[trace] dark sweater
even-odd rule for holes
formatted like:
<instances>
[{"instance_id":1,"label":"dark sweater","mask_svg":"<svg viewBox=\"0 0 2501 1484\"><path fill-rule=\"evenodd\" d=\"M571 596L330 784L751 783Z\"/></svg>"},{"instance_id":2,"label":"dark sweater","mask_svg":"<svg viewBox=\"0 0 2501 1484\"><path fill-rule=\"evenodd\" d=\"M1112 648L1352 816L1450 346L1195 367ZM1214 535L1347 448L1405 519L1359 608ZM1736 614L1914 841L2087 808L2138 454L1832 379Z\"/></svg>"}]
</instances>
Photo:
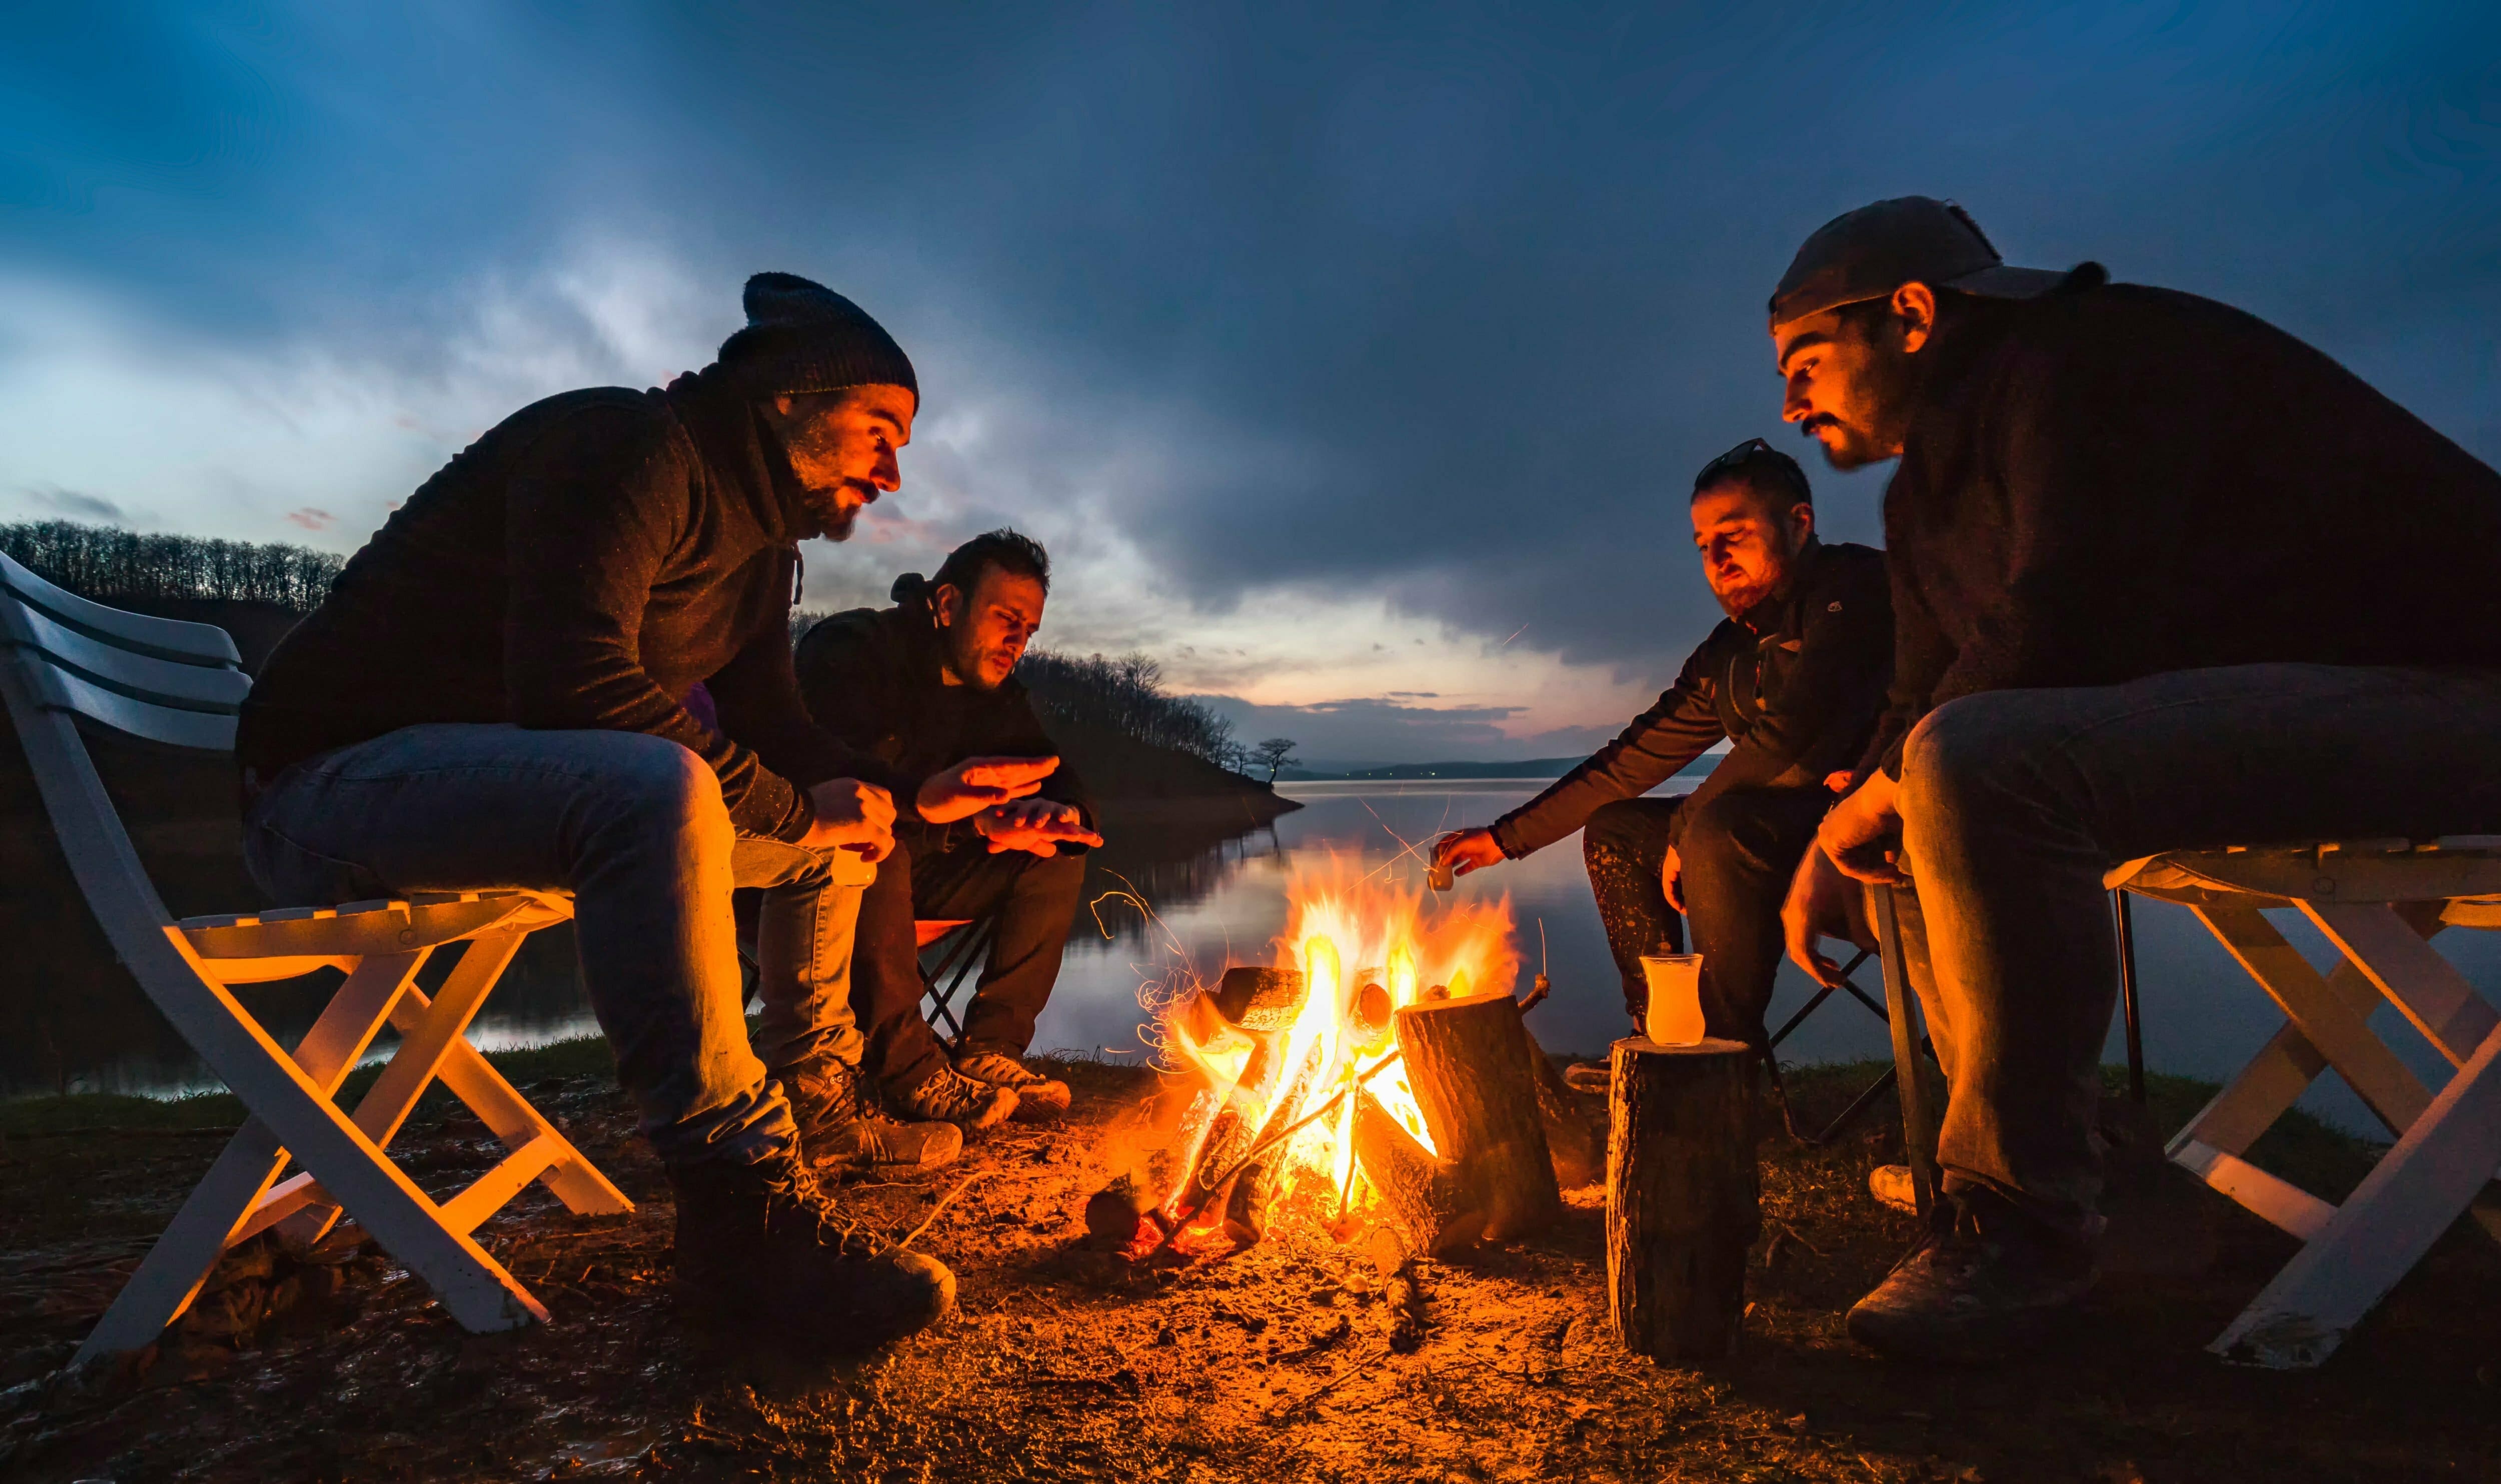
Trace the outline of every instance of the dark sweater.
<instances>
[{"instance_id":1,"label":"dark sweater","mask_svg":"<svg viewBox=\"0 0 2501 1484\"><path fill-rule=\"evenodd\" d=\"M1021 682L1012 676L995 689L945 682L942 643L925 601L915 597L892 609L852 609L813 625L797 646L796 667L800 693L819 722L850 745L874 758L894 776L907 801L924 779L976 756L1037 757L1060 754L1044 728ZM1094 814L1081 779L1064 756L1058 769L1042 782L1040 797L1078 806L1091 828ZM971 826L966 821L935 833L938 849L969 842ZM1084 848L1062 844L1063 853Z\"/></svg>"},{"instance_id":2,"label":"dark sweater","mask_svg":"<svg viewBox=\"0 0 2501 1484\"><path fill-rule=\"evenodd\" d=\"M699 754L717 773L734 824L748 834L796 841L814 822L806 786L844 775L885 783L882 770L812 724L795 689L786 633L798 557L785 513L795 494L786 461L717 367L679 378L664 390L592 389L556 396L514 413L430 478L350 562L322 605L277 647L242 709L237 745L248 787L309 756L421 722L515 723L524 728L625 730L670 739ZM702 681L717 707L719 732L694 719L682 702Z\"/></svg>"},{"instance_id":3,"label":"dark sweater","mask_svg":"<svg viewBox=\"0 0 2501 1484\"><path fill-rule=\"evenodd\" d=\"M1508 857L1521 857L1577 831L1600 805L1645 794L1726 738L1734 744L1694 795L1696 802L1741 787L1813 787L1858 757L1884 700L1892 624L1888 609L1884 554L1859 544L1811 543L1781 588L1736 619L1723 619L1689 657L1675 683L1616 739L1532 800L1495 821L1492 833Z\"/></svg>"},{"instance_id":4,"label":"dark sweater","mask_svg":"<svg viewBox=\"0 0 2501 1484\"><path fill-rule=\"evenodd\" d=\"M1893 695L1862 767L1899 775L1901 742L1926 710L1965 695L2008 688L2109 685L2167 671L2264 662L2501 666L2501 476L2308 345L2246 313L2189 294L2108 283L2089 264L2059 289L2031 304L1999 308L1935 343L1940 356L1884 501L1897 631Z\"/></svg>"}]
</instances>

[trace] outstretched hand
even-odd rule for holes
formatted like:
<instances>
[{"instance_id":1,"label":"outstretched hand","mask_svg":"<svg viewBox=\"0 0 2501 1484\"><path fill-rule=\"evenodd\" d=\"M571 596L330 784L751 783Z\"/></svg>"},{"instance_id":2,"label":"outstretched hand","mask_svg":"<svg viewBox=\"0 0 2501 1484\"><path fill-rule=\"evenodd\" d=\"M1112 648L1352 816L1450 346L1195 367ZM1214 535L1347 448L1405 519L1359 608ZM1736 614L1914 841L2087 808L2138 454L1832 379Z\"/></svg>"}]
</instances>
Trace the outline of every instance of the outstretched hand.
<instances>
[{"instance_id":1,"label":"outstretched hand","mask_svg":"<svg viewBox=\"0 0 2501 1484\"><path fill-rule=\"evenodd\" d=\"M1454 874L1461 875L1501 863L1506 857L1489 828L1474 828L1445 834L1437 839L1434 845L1433 864L1451 869Z\"/></svg>"},{"instance_id":2,"label":"outstretched hand","mask_svg":"<svg viewBox=\"0 0 2501 1484\"><path fill-rule=\"evenodd\" d=\"M919 789L915 802L921 817L930 823L943 824L964 819L984 809L1034 795L1044 779L1059 767L1058 757L1038 758L976 757L928 778Z\"/></svg>"},{"instance_id":3,"label":"outstretched hand","mask_svg":"<svg viewBox=\"0 0 2501 1484\"><path fill-rule=\"evenodd\" d=\"M974 828L986 840L988 851L993 854L1018 849L1040 857L1052 857L1061 843L1100 847L1104 838L1084 825L1082 811L1074 805L1035 798L995 806L973 816Z\"/></svg>"},{"instance_id":4,"label":"outstretched hand","mask_svg":"<svg viewBox=\"0 0 2501 1484\"><path fill-rule=\"evenodd\" d=\"M1847 876L1871 884L1893 885L1908 881L1893 859L1900 842L1902 821L1897 803L1898 783L1881 771L1871 774L1867 779L1827 812L1817 834L1821 852Z\"/></svg>"}]
</instances>

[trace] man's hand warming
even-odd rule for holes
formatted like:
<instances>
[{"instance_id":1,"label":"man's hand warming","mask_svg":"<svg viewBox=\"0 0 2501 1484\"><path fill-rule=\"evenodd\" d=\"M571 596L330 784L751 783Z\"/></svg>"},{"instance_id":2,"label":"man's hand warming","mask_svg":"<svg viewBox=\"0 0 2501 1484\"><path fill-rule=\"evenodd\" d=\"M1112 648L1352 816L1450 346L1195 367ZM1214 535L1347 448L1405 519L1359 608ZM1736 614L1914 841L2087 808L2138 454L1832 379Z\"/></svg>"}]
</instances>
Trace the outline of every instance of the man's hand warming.
<instances>
[{"instance_id":1,"label":"man's hand warming","mask_svg":"<svg viewBox=\"0 0 2501 1484\"><path fill-rule=\"evenodd\" d=\"M919 788L916 802L921 818L933 824L950 823L974 815L984 809L1036 794L1043 779L1058 769L1058 757L1036 758L976 757L929 778Z\"/></svg>"},{"instance_id":2,"label":"man's hand warming","mask_svg":"<svg viewBox=\"0 0 2501 1484\"><path fill-rule=\"evenodd\" d=\"M1084 825L1081 810L1074 805L1040 799L1027 799L991 807L973 816L974 827L986 841L989 853L1022 850L1040 857L1052 857L1061 843L1071 843L1098 847L1104 843L1101 836Z\"/></svg>"},{"instance_id":3,"label":"man's hand warming","mask_svg":"<svg viewBox=\"0 0 2501 1484\"><path fill-rule=\"evenodd\" d=\"M817 818L799 843L814 849L843 848L862 855L874 865L892 853L895 808L891 795L884 788L843 777L813 785L808 790Z\"/></svg>"}]
</instances>

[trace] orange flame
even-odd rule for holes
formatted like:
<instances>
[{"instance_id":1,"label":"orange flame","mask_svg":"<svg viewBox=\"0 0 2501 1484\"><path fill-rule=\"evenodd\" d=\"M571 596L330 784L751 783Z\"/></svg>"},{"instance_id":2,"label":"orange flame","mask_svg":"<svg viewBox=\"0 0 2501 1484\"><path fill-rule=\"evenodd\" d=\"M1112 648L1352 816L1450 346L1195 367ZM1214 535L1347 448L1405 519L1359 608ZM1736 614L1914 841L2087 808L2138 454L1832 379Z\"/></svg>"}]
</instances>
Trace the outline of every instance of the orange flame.
<instances>
[{"instance_id":1,"label":"orange flame","mask_svg":"<svg viewBox=\"0 0 2501 1484\"><path fill-rule=\"evenodd\" d=\"M1261 1160L1278 1176L1271 1182L1272 1203L1303 1202L1325 1216L1362 1210L1375 1200L1361 1174L1351 1134L1357 1081L1428 1151L1435 1146L1427 1122L1382 1025L1363 1021L1357 1004L1368 986L1378 986L1391 1011L1432 998L1512 992L1519 965L1508 899L1429 905L1421 892L1383 882L1356 860L1332 856L1320 865L1297 867L1288 883L1289 920L1275 948L1275 967L1302 969L1309 991L1293 1023L1275 1037L1256 1086L1247 1079L1256 1041L1187 1001L1162 1007L1165 1044L1202 1088L1184 1118L1182 1170L1196 1171L1220 1113L1230 1107L1240 1128L1292 1132ZM1163 1205L1166 1218L1190 1218L1184 1240L1210 1225L1207 1211L1186 1212L1185 1189L1176 1188Z\"/></svg>"}]
</instances>

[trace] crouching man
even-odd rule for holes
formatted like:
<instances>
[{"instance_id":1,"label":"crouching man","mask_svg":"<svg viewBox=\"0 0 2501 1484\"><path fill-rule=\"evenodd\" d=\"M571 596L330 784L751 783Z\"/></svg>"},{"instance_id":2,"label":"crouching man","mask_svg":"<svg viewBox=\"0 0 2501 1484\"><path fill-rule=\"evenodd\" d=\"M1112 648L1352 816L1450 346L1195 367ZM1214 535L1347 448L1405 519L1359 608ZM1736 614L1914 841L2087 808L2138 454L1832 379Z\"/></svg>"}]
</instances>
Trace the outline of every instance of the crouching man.
<instances>
[{"instance_id":1,"label":"crouching man","mask_svg":"<svg viewBox=\"0 0 2501 1484\"><path fill-rule=\"evenodd\" d=\"M1021 1061L1056 978L1084 875L1084 851L1102 843L1075 773L1060 763L1014 669L1043 619L1050 570L1042 545L1011 530L976 537L950 553L929 582L910 574L895 584L896 607L842 612L812 627L798 647L797 669L802 694L821 724L902 777L1010 778L1040 791L946 824L905 820L861 907L853 985L865 1023L865 1069L891 1107L911 1117L981 1131L1011 1117L1045 1120L1067 1110L1070 1089ZM922 1016L915 920L965 920L996 914L996 929L951 1059Z\"/></svg>"},{"instance_id":2,"label":"crouching man","mask_svg":"<svg viewBox=\"0 0 2501 1484\"><path fill-rule=\"evenodd\" d=\"M1796 461L1754 439L1705 466L1696 478L1688 509L1706 580L1727 615L1689 657L1675 683L1617 738L1526 804L1485 826L1441 837L1435 860L1462 874L1527 855L1581 829L1588 876L1636 1028L1647 997L1642 955L1682 950L1681 913L1702 957L1701 998L1709 1034L1764 1045L1763 1022L1782 950L1780 907L1789 878L1833 799L1823 779L1856 759L1883 705L1891 634L1884 554L1852 544L1824 544L1816 537L1811 489ZM1685 797L1642 798L1724 739L1734 745L1701 786Z\"/></svg>"},{"instance_id":3,"label":"crouching man","mask_svg":"<svg viewBox=\"0 0 2501 1484\"><path fill-rule=\"evenodd\" d=\"M2168 850L2501 831L2501 476L2319 352L2246 313L2182 292L2110 283L2097 264L2061 274L2007 267L1960 208L1916 196L1878 203L1834 220L1806 241L1770 303L1786 410L1843 469L1898 458L1884 503L1897 629L1893 697L1854 791L1827 815L1784 910L1792 957L1822 976L1832 971L1812 946L1850 876L1917 888L1897 893L1906 959L1950 1085L1938 1150L1946 1190L1938 1226L1848 1318L1853 1337L1890 1353L1978 1360L2029 1344L2078 1304L2091 1284L2100 1177L2092 1129L2118 973L2103 874L2117 864Z\"/></svg>"},{"instance_id":4,"label":"crouching man","mask_svg":"<svg viewBox=\"0 0 2501 1484\"><path fill-rule=\"evenodd\" d=\"M426 481L350 561L322 605L277 648L244 709L239 727L248 864L262 887L283 901L338 902L431 890L521 887L571 893L584 985L675 1192L680 1280L714 1314L813 1338L869 1345L932 1324L951 1303L953 1277L930 1258L874 1252L831 1208L801 1151L861 1138L859 1129L794 1121L790 1101L749 1045L730 904L736 884L779 887L761 931L765 1000L845 1006L858 895L893 838L888 774L809 722L792 676L785 626L801 539L847 536L860 507L900 485L896 450L909 440L917 401L914 368L886 332L849 301L802 279L767 273L747 283L748 325L726 341L716 363L653 391L603 388L562 394L515 412ZM922 818L956 819L1000 801L998 793L920 791ZM711 691L719 728L700 724L682 703L699 682ZM846 1011L829 1011L830 1035L857 1039Z\"/></svg>"}]
</instances>

